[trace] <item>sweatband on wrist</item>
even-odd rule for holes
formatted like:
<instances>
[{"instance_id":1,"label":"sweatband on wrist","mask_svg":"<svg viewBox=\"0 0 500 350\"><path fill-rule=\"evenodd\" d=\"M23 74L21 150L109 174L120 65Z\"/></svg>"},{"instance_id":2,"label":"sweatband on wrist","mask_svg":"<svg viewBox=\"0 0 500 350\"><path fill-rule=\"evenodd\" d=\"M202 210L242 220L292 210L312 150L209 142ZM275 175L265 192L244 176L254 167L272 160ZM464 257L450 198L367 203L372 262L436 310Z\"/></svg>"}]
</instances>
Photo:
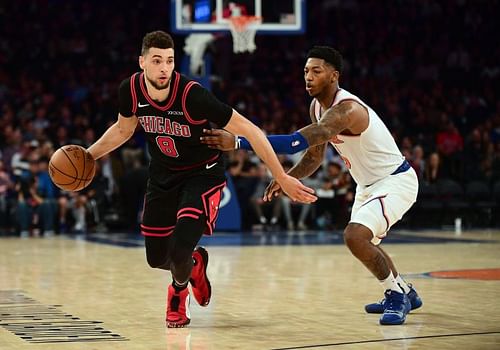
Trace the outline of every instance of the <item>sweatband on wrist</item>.
<instances>
[{"instance_id":1,"label":"sweatband on wrist","mask_svg":"<svg viewBox=\"0 0 500 350\"><path fill-rule=\"evenodd\" d=\"M274 151L279 154L293 154L307 149L309 145L307 141L303 136L303 135L296 131L292 134L286 135L271 135L267 136L268 139L272 146ZM253 150L250 144L244 137L240 137L240 148L247 150Z\"/></svg>"}]
</instances>

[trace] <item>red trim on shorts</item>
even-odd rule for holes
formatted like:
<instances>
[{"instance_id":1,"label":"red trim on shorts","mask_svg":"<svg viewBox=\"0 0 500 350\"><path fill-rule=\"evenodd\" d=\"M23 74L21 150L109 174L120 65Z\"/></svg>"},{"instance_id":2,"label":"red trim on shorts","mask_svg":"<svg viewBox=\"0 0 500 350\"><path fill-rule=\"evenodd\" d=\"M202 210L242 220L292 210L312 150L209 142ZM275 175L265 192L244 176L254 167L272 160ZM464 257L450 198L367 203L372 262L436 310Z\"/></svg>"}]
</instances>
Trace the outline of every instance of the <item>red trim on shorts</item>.
<instances>
[{"instance_id":1,"label":"red trim on shorts","mask_svg":"<svg viewBox=\"0 0 500 350\"><path fill-rule=\"evenodd\" d=\"M186 86L184 89L182 97L182 107L184 114L185 118L187 119L189 123L194 125L198 125L206 123L206 119L199 120L195 120L191 118L186 108L186 100L188 92L193 85L198 84L199 86L199 83L192 81L190 81Z\"/></svg>"},{"instance_id":2,"label":"red trim on shorts","mask_svg":"<svg viewBox=\"0 0 500 350\"><path fill-rule=\"evenodd\" d=\"M202 210L192 207L187 207L180 209L177 213L177 219L179 219L185 217L191 217L189 218L199 219L200 215L204 212Z\"/></svg>"},{"instance_id":3,"label":"red trim on shorts","mask_svg":"<svg viewBox=\"0 0 500 350\"><path fill-rule=\"evenodd\" d=\"M137 102L138 104L137 95L135 89L135 77L140 73L136 73L132 75L130 79L130 86L132 98L132 112L135 116L137 109Z\"/></svg>"},{"instance_id":4,"label":"red trim on shorts","mask_svg":"<svg viewBox=\"0 0 500 350\"><path fill-rule=\"evenodd\" d=\"M174 80L174 86L172 91L171 92L170 98L165 106L162 107L155 103L153 99L150 97L144 84L144 73L141 73L139 79L141 90L143 94L149 103L154 107L162 111L166 111L167 110L171 107L174 102L177 92L179 84L180 78L179 74L177 72L173 72L172 80L173 78Z\"/></svg>"},{"instance_id":5,"label":"red trim on shorts","mask_svg":"<svg viewBox=\"0 0 500 350\"><path fill-rule=\"evenodd\" d=\"M206 222L207 224L208 231L207 235L212 235L215 228L215 223L218 217L219 211L220 198L222 197L222 192L223 188L227 185L225 180L224 183L215 186L207 191L201 195L207 220ZM214 216L212 220L209 219L211 218L210 211L211 207L207 207L210 197L207 196L212 195L219 191L221 191L219 199L219 201L216 205L217 209Z\"/></svg>"},{"instance_id":6,"label":"red trim on shorts","mask_svg":"<svg viewBox=\"0 0 500 350\"><path fill-rule=\"evenodd\" d=\"M187 217L195 219L199 219L200 216L198 215L186 213L184 214L180 214L182 215L177 216L177 220L178 219L182 218Z\"/></svg>"},{"instance_id":7,"label":"red trim on shorts","mask_svg":"<svg viewBox=\"0 0 500 350\"><path fill-rule=\"evenodd\" d=\"M366 205L374 200L382 198L384 198L388 195L386 193L385 195L377 196L372 198L368 201L367 202L362 204L360 208Z\"/></svg>"},{"instance_id":8,"label":"red trim on shorts","mask_svg":"<svg viewBox=\"0 0 500 350\"><path fill-rule=\"evenodd\" d=\"M212 162L216 160L220 157L220 153L218 153L218 154L211 158L207 160L191 165L183 167L169 167L170 170L178 170L176 171L182 170L186 170L193 169Z\"/></svg>"},{"instance_id":9,"label":"red trim on shorts","mask_svg":"<svg viewBox=\"0 0 500 350\"><path fill-rule=\"evenodd\" d=\"M166 237L172 234L174 231L175 226L157 227L147 226L142 224L140 225L141 229L141 234L145 236L158 237Z\"/></svg>"},{"instance_id":10,"label":"red trim on shorts","mask_svg":"<svg viewBox=\"0 0 500 350\"><path fill-rule=\"evenodd\" d=\"M187 211L192 211L198 214L201 214L202 212L203 211L193 207L186 207L182 209L180 209L177 213L177 215L179 215L184 212Z\"/></svg>"},{"instance_id":11,"label":"red trim on shorts","mask_svg":"<svg viewBox=\"0 0 500 350\"><path fill-rule=\"evenodd\" d=\"M146 232L141 230L141 234L144 236L159 237L167 237L171 235L174 231L174 230L169 231L165 233L154 233Z\"/></svg>"},{"instance_id":12,"label":"red trim on shorts","mask_svg":"<svg viewBox=\"0 0 500 350\"><path fill-rule=\"evenodd\" d=\"M383 198L385 198L385 196L378 198L381 204L383 216L384 216L386 223L386 229L382 237L377 236L378 238L382 238L385 237L390 226L389 218L388 218L385 210L385 206L384 203Z\"/></svg>"},{"instance_id":13,"label":"red trim on shorts","mask_svg":"<svg viewBox=\"0 0 500 350\"><path fill-rule=\"evenodd\" d=\"M148 230L153 230L157 231L162 230L167 230L172 229L176 226L175 225L163 227L156 227L148 226L141 224L141 228Z\"/></svg>"},{"instance_id":14,"label":"red trim on shorts","mask_svg":"<svg viewBox=\"0 0 500 350\"><path fill-rule=\"evenodd\" d=\"M187 217L195 219L199 219L200 215L204 212L202 210L192 207L187 207L180 209L177 213L177 219L184 218L182 217Z\"/></svg>"},{"instance_id":15,"label":"red trim on shorts","mask_svg":"<svg viewBox=\"0 0 500 350\"><path fill-rule=\"evenodd\" d=\"M386 229L384 233L380 235L374 235L378 238L384 238L387 234L387 232L390 226L390 222L385 210L385 207L383 199L387 196L387 194L379 196L375 197L374 197L368 201L366 203L362 204L360 208L366 205L374 200L379 200L381 205L382 211L382 213L386 222Z\"/></svg>"}]
</instances>

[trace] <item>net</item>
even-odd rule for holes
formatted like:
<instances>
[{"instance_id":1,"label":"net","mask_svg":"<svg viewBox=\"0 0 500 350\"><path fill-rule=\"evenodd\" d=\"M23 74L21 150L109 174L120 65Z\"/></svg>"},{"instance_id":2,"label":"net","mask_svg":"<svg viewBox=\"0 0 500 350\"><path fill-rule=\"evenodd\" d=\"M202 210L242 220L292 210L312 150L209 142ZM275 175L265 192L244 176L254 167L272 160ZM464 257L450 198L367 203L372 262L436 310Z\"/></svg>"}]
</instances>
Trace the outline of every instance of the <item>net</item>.
<instances>
[{"instance_id":1,"label":"net","mask_svg":"<svg viewBox=\"0 0 500 350\"><path fill-rule=\"evenodd\" d=\"M213 34L209 33L195 33L188 36L185 41L184 51L190 55L190 66L189 70L191 75L200 75L200 72L203 65L203 56L205 51L207 47L215 38Z\"/></svg>"},{"instance_id":2,"label":"net","mask_svg":"<svg viewBox=\"0 0 500 350\"><path fill-rule=\"evenodd\" d=\"M251 16L237 16L229 18L229 26L233 39L233 52L236 53L244 52L246 51L251 52L255 51L256 47L255 42L255 36L257 29L257 24L260 24L262 21L261 17Z\"/></svg>"}]
</instances>

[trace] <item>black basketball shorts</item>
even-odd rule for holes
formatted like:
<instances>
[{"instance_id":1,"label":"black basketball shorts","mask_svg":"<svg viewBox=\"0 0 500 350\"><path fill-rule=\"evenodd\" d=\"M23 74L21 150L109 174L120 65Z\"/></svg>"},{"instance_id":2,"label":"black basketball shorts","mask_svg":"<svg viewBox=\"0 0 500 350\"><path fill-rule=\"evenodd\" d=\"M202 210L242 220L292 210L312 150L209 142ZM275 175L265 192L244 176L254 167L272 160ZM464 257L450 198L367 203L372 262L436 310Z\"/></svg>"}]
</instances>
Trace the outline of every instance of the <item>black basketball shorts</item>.
<instances>
[{"instance_id":1,"label":"black basketball shorts","mask_svg":"<svg viewBox=\"0 0 500 350\"><path fill-rule=\"evenodd\" d=\"M193 241L195 245L203 234L212 235L219 210L219 206L226 180L224 166L222 162L208 165L193 170L169 173L159 166L151 165L144 206L141 228L141 233L147 237L168 237L173 234L178 220L185 218L193 219L197 223L191 227L196 227L202 232L181 232L176 234L186 235L183 239L187 241Z\"/></svg>"}]
</instances>

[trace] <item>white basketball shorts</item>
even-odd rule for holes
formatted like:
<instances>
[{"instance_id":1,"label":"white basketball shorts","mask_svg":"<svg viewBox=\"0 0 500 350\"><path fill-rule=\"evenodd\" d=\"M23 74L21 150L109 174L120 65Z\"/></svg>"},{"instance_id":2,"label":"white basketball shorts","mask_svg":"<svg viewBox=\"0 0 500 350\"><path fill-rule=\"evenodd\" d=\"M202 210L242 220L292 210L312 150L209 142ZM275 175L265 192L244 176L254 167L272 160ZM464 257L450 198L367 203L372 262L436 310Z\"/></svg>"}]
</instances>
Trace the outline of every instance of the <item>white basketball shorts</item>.
<instances>
[{"instance_id":1,"label":"white basketball shorts","mask_svg":"<svg viewBox=\"0 0 500 350\"><path fill-rule=\"evenodd\" d=\"M372 231L373 235L372 243L377 246L386 235L391 226L401 219L416 201L418 190L418 178L412 167L406 171L395 175L390 175L369 186L357 186L355 200L352 209L350 223L358 223L367 227Z\"/></svg>"}]
</instances>

